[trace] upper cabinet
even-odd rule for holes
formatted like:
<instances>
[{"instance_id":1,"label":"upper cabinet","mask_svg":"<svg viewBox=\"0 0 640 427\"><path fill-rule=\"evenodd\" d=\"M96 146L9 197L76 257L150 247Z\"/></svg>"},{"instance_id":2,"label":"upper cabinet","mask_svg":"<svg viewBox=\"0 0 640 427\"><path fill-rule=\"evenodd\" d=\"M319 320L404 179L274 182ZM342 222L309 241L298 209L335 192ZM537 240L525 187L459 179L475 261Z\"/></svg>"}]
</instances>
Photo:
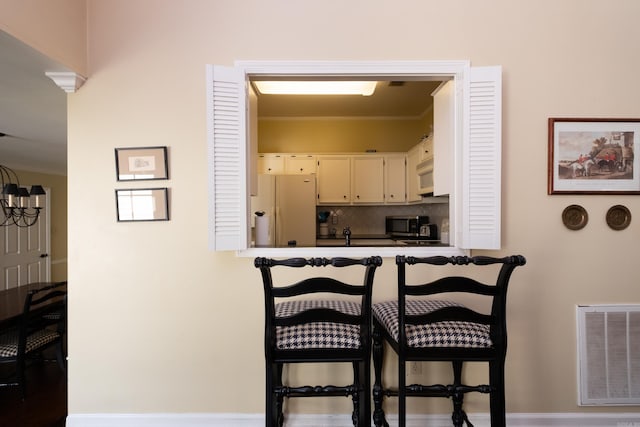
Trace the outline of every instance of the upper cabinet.
<instances>
[{"instance_id":1,"label":"upper cabinet","mask_svg":"<svg viewBox=\"0 0 640 427\"><path fill-rule=\"evenodd\" d=\"M284 156L279 154L259 154L257 164L258 174L283 174L285 170Z\"/></svg>"},{"instance_id":2,"label":"upper cabinet","mask_svg":"<svg viewBox=\"0 0 640 427\"><path fill-rule=\"evenodd\" d=\"M406 155L402 154L403 155L389 155L385 157L384 181L385 183L384 200L386 204L403 203L407 202L406 195L407 191L406 180Z\"/></svg>"},{"instance_id":3,"label":"upper cabinet","mask_svg":"<svg viewBox=\"0 0 640 427\"><path fill-rule=\"evenodd\" d=\"M454 174L453 167L446 167L453 164L454 130L454 95L453 91L454 81L448 81L443 84L432 94L434 101L434 119L433 150L437 155L438 167L434 167L433 177L434 189L434 195L439 195L452 194L453 188Z\"/></svg>"},{"instance_id":4,"label":"upper cabinet","mask_svg":"<svg viewBox=\"0 0 640 427\"><path fill-rule=\"evenodd\" d=\"M312 155L302 154L291 154L285 156L285 174L316 174L316 156Z\"/></svg>"},{"instance_id":5,"label":"upper cabinet","mask_svg":"<svg viewBox=\"0 0 640 427\"><path fill-rule=\"evenodd\" d=\"M384 156L368 156L358 157L352 157L353 166L352 193L352 200L354 204L382 204L384 201Z\"/></svg>"},{"instance_id":6,"label":"upper cabinet","mask_svg":"<svg viewBox=\"0 0 640 427\"><path fill-rule=\"evenodd\" d=\"M317 192L318 190L317 200L318 204L349 204L351 201L351 159L347 156L318 156L317 161Z\"/></svg>"},{"instance_id":7,"label":"upper cabinet","mask_svg":"<svg viewBox=\"0 0 640 427\"><path fill-rule=\"evenodd\" d=\"M433 136L429 136L424 138L418 143L419 151L420 161L428 160L433 158L434 156L433 140Z\"/></svg>"},{"instance_id":8,"label":"upper cabinet","mask_svg":"<svg viewBox=\"0 0 640 427\"><path fill-rule=\"evenodd\" d=\"M419 192L419 178L417 172L417 167L420 162L421 153L422 149L420 144L417 144L408 151L407 156L406 171L407 193L407 202L419 202L422 198Z\"/></svg>"},{"instance_id":9,"label":"upper cabinet","mask_svg":"<svg viewBox=\"0 0 640 427\"><path fill-rule=\"evenodd\" d=\"M258 155L257 168L258 174L316 174L316 157L312 155L302 154L263 153Z\"/></svg>"},{"instance_id":10,"label":"upper cabinet","mask_svg":"<svg viewBox=\"0 0 640 427\"><path fill-rule=\"evenodd\" d=\"M392 154L348 155L317 155L317 182L318 196L317 201L319 205L343 204L360 205L377 205L401 203L406 203L405 164L405 153Z\"/></svg>"}]
</instances>

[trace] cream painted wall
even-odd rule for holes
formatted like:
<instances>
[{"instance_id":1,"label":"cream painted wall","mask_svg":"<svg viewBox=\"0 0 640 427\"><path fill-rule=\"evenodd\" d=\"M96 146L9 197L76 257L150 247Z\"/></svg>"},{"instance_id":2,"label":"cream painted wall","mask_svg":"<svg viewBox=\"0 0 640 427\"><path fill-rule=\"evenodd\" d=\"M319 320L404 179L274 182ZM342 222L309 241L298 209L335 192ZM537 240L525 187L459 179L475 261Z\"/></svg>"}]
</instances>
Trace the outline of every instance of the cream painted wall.
<instances>
[{"instance_id":1,"label":"cream painted wall","mask_svg":"<svg viewBox=\"0 0 640 427\"><path fill-rule=\"evenodd\" d=\"M50 188L51 218L51 253L49 254L51 262L51 280L56 281L67 280L67 176L46 174L24 171L16 171L21 185L26 186L37 184Z\"/></svg>"},{"instance_id":2,"label":"cream painted wall","mask_svg":"<svg viewBox=\"0 0 640 427\"><path fill-rule=\"evenodd\" d=\"M258 152L363 152L368 149L374 149L380 152L406 152L419 141L424 133L424 119L405 120L393 119L336 119L311 118L307 119L264 119L259 121L259 127Z\"/></svg>"},{"instance_id":3,"label":"cream painted wall","mask_svg":"<svg viewBox=\"0 0 640 427\"><path fill-rule=\"evenodd\" d=\"M332 0L317 3L268 0L233 0L176 2L172 0L88 0L88 82L69 98L69 413L263 412L262 290L251 260L207 250L205 63L232 65L234 60L393 60L470 59L474 65L503 65L503 250L489 254L523 253L529 263L514 274L509 304L510 345L507 363L507 408L509 412L567 412L607 410L576 407L575 304L640 302L635 264L625 260L637 252L640 221L634 220L625 231L611 231L603 220L608 207L621 202L638 217L640 200L633 196L547 196L547 117L640 117L640 85L636 84L640 60L632 45L640 36L640 4L635 0L602 1L590 0L519 2L500 0L454 2L399 0L393 3L393 20L387 1L347 2ZM152 183L170 188L171 222L117 224L115 217L114 188L150 186L144 182L126 185L114 181L113 147L168 145L171 180ZM571 203L581 203L589 212L590 222L582 231L568 231L559 219L563 208ZM388 258L376 279L375 300L393 296L394 267ZM346 412L347 400L315 400L302 410L316 412ZM468 412L487 411L482 398L470 398ZM435 408L425 405L413 411L427 411ZM327 370L320 368L305 373L320 374ZM482 377L482 370L470 370L472 375ZM94 215L86 215L87 201ZM446 411L438 402L435 411Z\"/></svg>"}]
</instances>

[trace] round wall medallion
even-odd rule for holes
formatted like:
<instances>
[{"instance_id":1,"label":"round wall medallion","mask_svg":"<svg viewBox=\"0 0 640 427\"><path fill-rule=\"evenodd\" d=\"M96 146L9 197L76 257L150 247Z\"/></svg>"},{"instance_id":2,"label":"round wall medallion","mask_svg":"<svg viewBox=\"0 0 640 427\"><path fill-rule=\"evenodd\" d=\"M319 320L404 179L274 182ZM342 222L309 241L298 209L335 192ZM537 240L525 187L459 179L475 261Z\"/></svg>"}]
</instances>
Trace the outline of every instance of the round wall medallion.
<instances>
[{"instance_id":1,"label":"round wall medallion","mask_svg":"<svg viewBox=\"0 0 640 427\"><path fill-rule=\"evenodd\" d=\"M630 224L631 218L631 214L628 208L622 205L615 205L608 210L606 216L606 221L610 228L617 230L622 230L626 228Z\"/></svg>"},{"instance_id":2,"label":"round wall medallion","mask_svg":"<svg viewBox=\"0 0 640 427\"><path fill-rule=\"evenodd\" d=\"M570 205L565 208L562 214L562 218L564 225L568 228L572 230L578 230L583 228L587 224L588 220L588 215L586 210L582 206L578 205Z\"/></svg>"}]
</instances>

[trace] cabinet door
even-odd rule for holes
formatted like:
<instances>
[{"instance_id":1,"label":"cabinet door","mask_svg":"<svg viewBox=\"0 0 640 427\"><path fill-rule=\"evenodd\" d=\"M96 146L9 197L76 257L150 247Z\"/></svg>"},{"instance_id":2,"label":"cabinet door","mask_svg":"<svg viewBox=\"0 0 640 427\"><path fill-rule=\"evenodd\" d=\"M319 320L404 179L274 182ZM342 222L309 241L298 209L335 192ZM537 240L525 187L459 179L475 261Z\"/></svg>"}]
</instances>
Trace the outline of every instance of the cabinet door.
<instances>
[{"instance_id":1,"label":"cabinet door","mask_svg":"<svg viewBox=\"0 0 640 427\"><path fill-rule=\"evenodd\" d=\"M258 174L284 174L284 156L277 154L259 154L257 164Z\"/></svg>"},{"instance_id":2,"label":"cabinet door","mask_svg":"<svg viewBox=\"0 0 640 427\"><path fill-rule=\"evenodd\" d=\"M365 203L384 203L384 157L380 156L374 157L353 157L353 181L352 201L354 204Z\"/></svg>"},{"instance_id":3,"label":"cabinet door","mask_svg":"<svg viewBox=\"0 0 640 427\"><path fill-rule=\"evenodd\" d=\"M311 155L299 154L294 155L289 155L285 157L285 174L316 174L316 160L315 156Z\"/></svg>"},{"instance_id":4,"label":"cabinet door","mask_svg":"<svg viewBox=\"0 0 640 427\"><path fill-rule=\"evenodd\" d=\"M428 160L434 157L433 142L433 136L429 136L421 141L419 144L420 146L420 161Z\"/></svg>"},{"instance_id":5,"label":"cabinet door","mask_svg":"<svg viewBox=\"0 0 640 427\"><path fill-rule=\"evenodd\" d=\"M413 202L420 201L422 196L418 193L419 183L419 178L416 171L417 166L420 161L421 149L420 143L410 149L407 154L407 166L406 170L407 188L407 202Z\"/></svg>"},{"instance_id":6,"label":"cabinet door","mask_svg":"<svg viewBox=\"0 0 640 427\"><path fill-rule=\"evenodd\" d=\"M434 195L452 194L453 188L453 166L454 124L454 97L453 82L449 81L443 85L433 94L434 104L434 123L433 148L438 154L434 161Z\"/></svg>"},{"instance_id":7,"label":"cabinet door","mask_svg":"<svg viewBox=\"0 0 640 427\"><path fill-rule=\"evenodd\" d=\"M319 156L317 164L317 172L318 204L348 204L351 200L350 186L351 168L351 159L347 156Z\"/></svg>"},{"instance_id":8,"label":"cabinet door","mask_svg":"<svg viewBox=\"0 0 640 427\"><path fill-rule=\"evenodd\" d=\"M406 200L406 159L404 155L402 156L387 156L385 159L385 203L404 203Z\"/></svg>"}]
</instances>

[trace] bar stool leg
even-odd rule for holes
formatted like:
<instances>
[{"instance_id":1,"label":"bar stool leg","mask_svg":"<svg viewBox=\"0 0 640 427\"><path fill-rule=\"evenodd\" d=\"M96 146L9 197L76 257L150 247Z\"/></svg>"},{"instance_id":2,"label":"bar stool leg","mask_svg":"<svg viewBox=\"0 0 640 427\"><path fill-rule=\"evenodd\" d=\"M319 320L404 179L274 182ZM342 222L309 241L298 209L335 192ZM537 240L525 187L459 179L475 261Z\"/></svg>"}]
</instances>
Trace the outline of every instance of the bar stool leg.
<instances>
[{"instance_id":1,"label":"bar stool leg","mask_svg":"<svg viewBox=\"0 0 640 427\"><path fill-rule=\"evenodd\" d=\"M452 395L453 407L452 419L454 427L463 427L463 424L466 418L466 414L464 412L462 408L464 397L464 393L458 390L459 387L462 383L462 368L463 362L459 361L453 361L452 363L454 372L453 393Z\"/></svg>"},{"instance_id":2,"label":"bar stool leg","mask_svg":"<svg viewBox=\"0 0 640 427\"><path fill-rule=\"evenodd\" d=\"M382 384L382 370L384 351L381 334L378 326L376 322L374 322L372 335L373 347L373 352L374 374L375 374L373 390L373 396L374 406L373 419L375 427L390 427L385 418L383 407L382 407L384 395Z\"/></svg>"}]
</instances>

